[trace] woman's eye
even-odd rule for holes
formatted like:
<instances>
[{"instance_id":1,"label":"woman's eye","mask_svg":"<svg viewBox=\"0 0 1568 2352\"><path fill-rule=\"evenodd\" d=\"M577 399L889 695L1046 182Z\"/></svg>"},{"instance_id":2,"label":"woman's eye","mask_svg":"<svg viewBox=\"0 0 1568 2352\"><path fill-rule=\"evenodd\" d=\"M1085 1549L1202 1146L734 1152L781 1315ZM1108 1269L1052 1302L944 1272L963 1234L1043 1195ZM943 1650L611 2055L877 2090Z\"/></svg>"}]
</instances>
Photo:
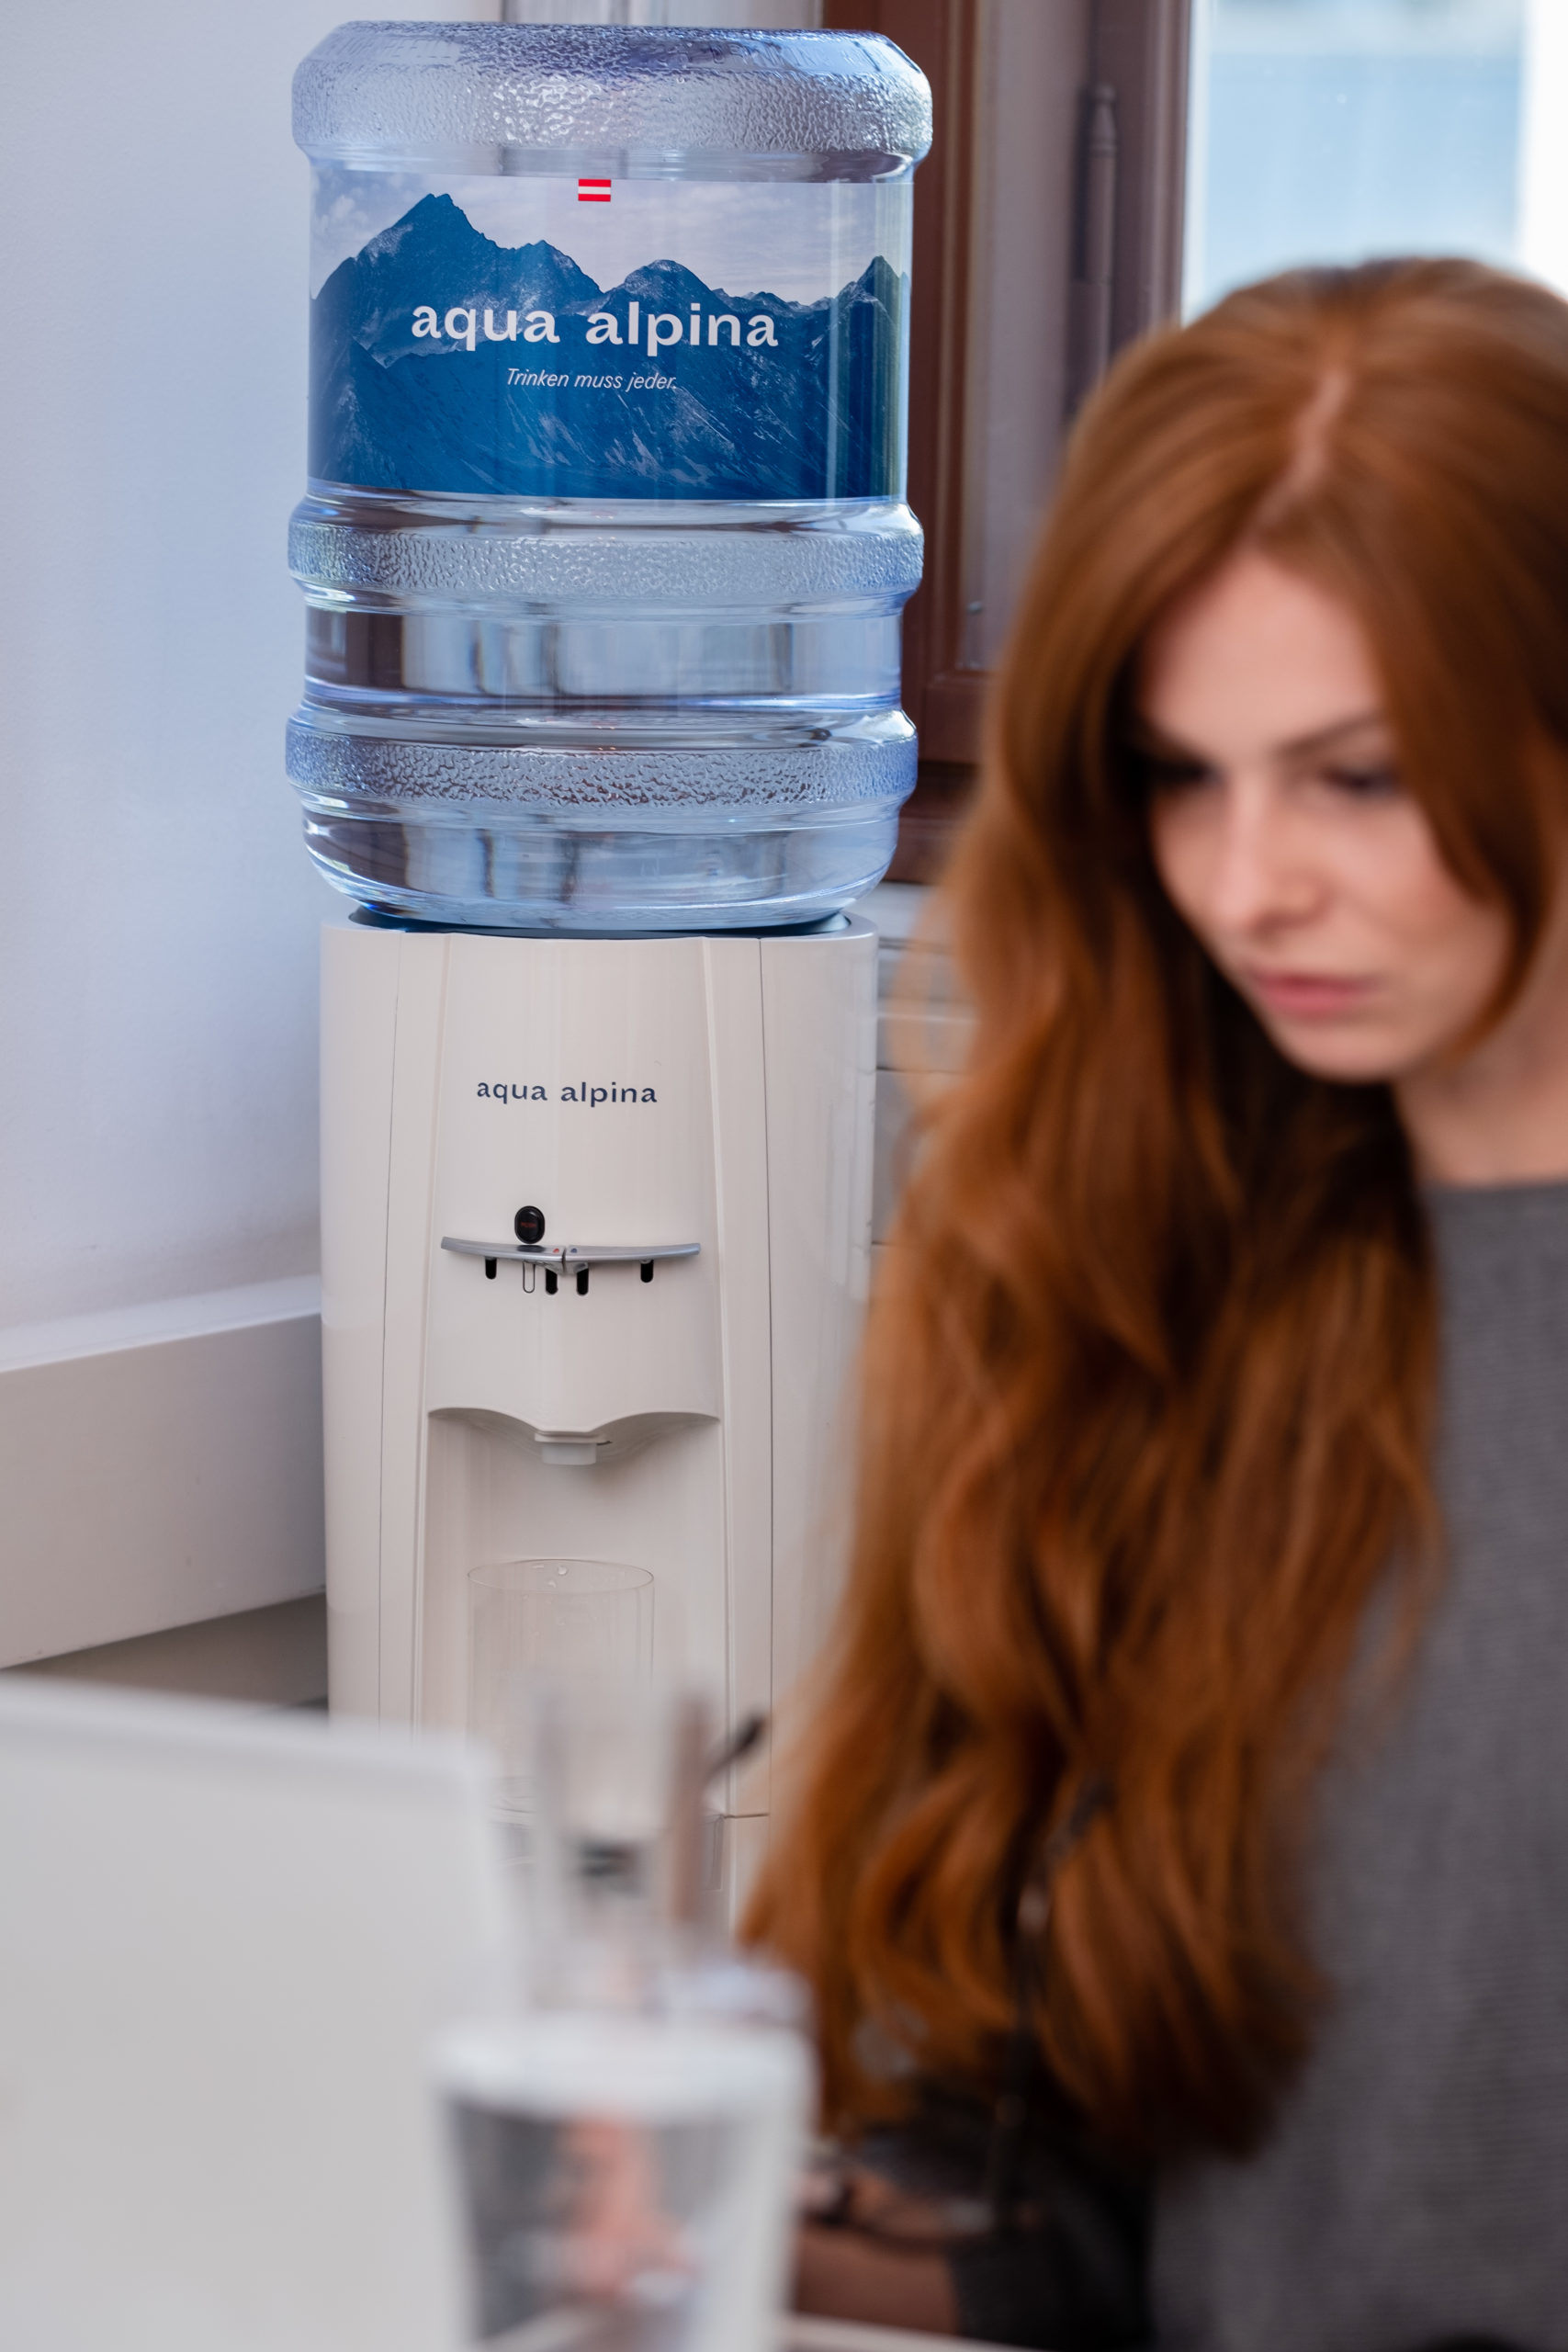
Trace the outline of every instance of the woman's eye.
<instances>
[{"instance_id":1,"label":"woman's eye","mask_svg":"<svg viewBox=\"0 0 1568 2352\"><path fill-rule=\"evenodd\" d=\"M1383 798L1395 797L1403 790L1398 772L1392 764L1386 763L1338 764L1323 771L1323 779L1336 789L1357 798Z\"/></svg>"}]
</instances>

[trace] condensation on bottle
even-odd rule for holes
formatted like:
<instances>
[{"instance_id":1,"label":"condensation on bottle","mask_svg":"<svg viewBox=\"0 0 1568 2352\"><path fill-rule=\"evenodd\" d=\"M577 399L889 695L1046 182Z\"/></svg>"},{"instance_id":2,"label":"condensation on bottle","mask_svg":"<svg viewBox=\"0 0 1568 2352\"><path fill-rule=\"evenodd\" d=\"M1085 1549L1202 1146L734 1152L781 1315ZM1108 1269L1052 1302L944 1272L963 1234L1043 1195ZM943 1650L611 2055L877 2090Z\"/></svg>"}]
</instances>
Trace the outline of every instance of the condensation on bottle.
<instances>
[{"instance_id":1,"label":"condensation on bottle","mask_svg":"<svg viewBox=\"0 0 1568 2352\"><path fill-rule=\"evenodd\" d=\"M372 910L439 924L613 934L814 922L881 877L915 774L915 735L898 703L901 610L920 577L921 534L905 502L911 175L930 142L930 89L907 56L875 35L574 24L362 23L340 27L302 62L294 84L294 134L313 164L309 492L291 520L291 564L307 603L306 693L289 726L288 757L313 858L333 882Z\"/></svg>"}]
</instances>

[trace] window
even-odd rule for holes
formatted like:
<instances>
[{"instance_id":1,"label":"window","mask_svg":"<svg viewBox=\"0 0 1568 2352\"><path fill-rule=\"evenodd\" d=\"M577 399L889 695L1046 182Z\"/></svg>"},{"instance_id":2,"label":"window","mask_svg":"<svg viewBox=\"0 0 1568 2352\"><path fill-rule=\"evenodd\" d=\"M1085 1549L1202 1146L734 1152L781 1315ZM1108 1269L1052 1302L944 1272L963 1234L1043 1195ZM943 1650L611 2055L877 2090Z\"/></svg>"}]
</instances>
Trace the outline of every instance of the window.
<instances>
[{"instance_id":1,"label":"window","mask_svg":"<svg viewBox=\"0 0 1568 2352\"><path fill-rule=\"evenodd\" d=\"M821 0L825 24L879 29L912 54L933 84L936 143L917 176L909 499L928 535L926 582L908 610L904 701L921 735L920 781L903 824L894 878L926 881L935 874L974 775L982 707L1073 410L1115 350L1161 318L1202 307L1231 287L1289 264L1397 252L1457 251L1568 281L1568 0Z\"/></svg>"},{"instance_id":2,"label":"window","mask_svg":"<svg viewBox=\"0 0 1568 2352\"><path fill-rule=\"evenodd\" d=\"M1568 93L1568 10L1560 0L1200 0L1194 15L1185 309L1201 309L1234 285L1300 261L1358 259L1379 254L1461 253L1568 283L1568 159L1560 130Z\"/></svg>"}]
</instances>

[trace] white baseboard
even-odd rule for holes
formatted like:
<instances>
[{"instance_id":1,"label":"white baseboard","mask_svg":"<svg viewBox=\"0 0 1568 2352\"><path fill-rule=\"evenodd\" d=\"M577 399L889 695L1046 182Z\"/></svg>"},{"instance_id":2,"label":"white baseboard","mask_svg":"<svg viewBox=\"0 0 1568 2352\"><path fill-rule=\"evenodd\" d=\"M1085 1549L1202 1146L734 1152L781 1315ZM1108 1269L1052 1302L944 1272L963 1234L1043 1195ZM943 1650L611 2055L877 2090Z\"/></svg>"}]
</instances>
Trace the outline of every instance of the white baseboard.
<instances>
[{"instance_id":1,"label":"white baseboard","mask_svg":"<svg viewBox=\"0 0 1568 2352\"><path fill-rule=\"evenodd\" d=\"M0 1667L38 1660L288 1601L319 1591L324 1582L318 1283L308 1277L0 1331Z\"/></svg>"}]
</instances>

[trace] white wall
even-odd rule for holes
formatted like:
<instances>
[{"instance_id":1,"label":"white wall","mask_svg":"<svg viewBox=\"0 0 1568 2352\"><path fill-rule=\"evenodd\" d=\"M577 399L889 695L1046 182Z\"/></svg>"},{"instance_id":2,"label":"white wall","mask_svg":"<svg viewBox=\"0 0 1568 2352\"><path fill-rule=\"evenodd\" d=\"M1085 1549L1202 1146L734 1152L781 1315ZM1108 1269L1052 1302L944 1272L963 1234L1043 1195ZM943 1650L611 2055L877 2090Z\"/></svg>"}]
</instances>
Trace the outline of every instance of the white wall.
<instances>
[{"instance_id":1,"label":"white wall","mask_svg":"<svg viewBox=\"0 0 1568 2352\"><path fill-rule=\"evenodd\" d=\"M1519 257L1522 265L1562 289L1568 289L1568 143L1563 126L1568 117L1568 8L1563 0L1526 0L1524 53L1525 79L1519 180L1520 212Z\"/></svg>"},{"instance_id":2,"label":"white wall","mask_svg":"<svg viewBox=\"0 0 1568 2352\"><path fill-rule=\"evenodd\" d=\"M69 8L16 2L0 15L0 81L10 94L0 179L6 364L0 374L6 560L0 571L0 1327L295 1275L315 1267L315 974L317 925L334 898L309 871L282 763L282 727L299 691L303 616L284 561L284 530L304 471L307 167L288 135L292 67L352 7L334 0L78 0ZM373 13L426 17L499 13L426 0L377 0Z\"/></svg>"},{"instance_id":3,"label":"white wall","mask_svg":"<svg viewBox=\"0 0 1568 2352\"><path fill-rule=\"evenodd\" d=\"M308 168L288 133L292 67L351 8L351 0L15 0L0 12L0 81L9 103L0 168L0 448L5 452L0 632L0 1666L293 1600L321 1585L321 1468L311 1273L316 1266L315 1007L318 925L340 903L309 869L281 755L284 722L299 689L303 609L285 566L286 518L302 486L305 453ZM493 17L482 0L376 0L375 14Z\"/></svg>"}]
</instances>

